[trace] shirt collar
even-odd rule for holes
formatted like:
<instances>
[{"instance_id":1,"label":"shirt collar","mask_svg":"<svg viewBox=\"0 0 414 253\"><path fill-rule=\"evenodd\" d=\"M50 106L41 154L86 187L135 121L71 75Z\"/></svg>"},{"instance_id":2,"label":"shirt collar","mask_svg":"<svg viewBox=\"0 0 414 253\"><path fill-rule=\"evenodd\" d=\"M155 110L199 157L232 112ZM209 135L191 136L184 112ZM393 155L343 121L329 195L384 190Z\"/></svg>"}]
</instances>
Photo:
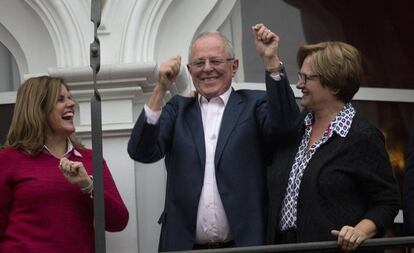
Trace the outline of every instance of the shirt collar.
<instances>
[{"instance_id":1,"label":"shirt collar","mask_svg":"<svg viewBox=\"0 0 414 253\"><path fill-rule=\"evenodd\" d=\"M64 157L68 157L72 154L78 157L82 157L82 154L77 150L76 149L73 145L73 144L69 138L67 138L67 146L66 153L62 156ZM51 154L50 150L45 144L43 147L43 151L48 154Z\"/></svg>"},{"instance_id":2,"label":"shirt collar","mask_svg":"<svg viewBox=\"0 0 414 253\"><path fill-rule=\"evenodd\" d=\"M352 124L353 117L354 117L356 112L351 103L346 103L341 110L330 123L329 128L335 132L342 137L346 137L349 131ZM306 116L304 120L304 123L306 127L308 127L312 126L314 116L312 112L309 112Z\"/></svg>"},{"instance_id":3,"label":"shirt collar","mask_svg":"<svg viewBox=\"0 0 414 253\"><path fill-rule=\"evenodd\" d=\"M313 122L313 113L311 112L309 112L304 119L304 123L305 127L309 127L312 126Z\"/></svg>"},{"instance_id":4,"label":"shirt collar","mask_svg":"<svg viewBox=\"0 0 414 253\"><path fill-rule=\"evenodd\" d=\"M229 99L230 95L232 91L231 85L225 92L217 97L218 98L223 102L223 103L225 107ZM198 94L198 100L200 105L204 102L208 101L205 97L200 94Z\"/></svg>"},{"instance_id":5,"label":"shirt collar","mask_svg":"<svg viewBox=\"0 0 414 253\"><path fill-rule=\"evenodd\" d=\"M332 128L336 133L342 137L346 137L350 129L352 124L353 118L354 117L356 112L351 103L346 103L331 123Z\"/></svg>"}]
</instances>

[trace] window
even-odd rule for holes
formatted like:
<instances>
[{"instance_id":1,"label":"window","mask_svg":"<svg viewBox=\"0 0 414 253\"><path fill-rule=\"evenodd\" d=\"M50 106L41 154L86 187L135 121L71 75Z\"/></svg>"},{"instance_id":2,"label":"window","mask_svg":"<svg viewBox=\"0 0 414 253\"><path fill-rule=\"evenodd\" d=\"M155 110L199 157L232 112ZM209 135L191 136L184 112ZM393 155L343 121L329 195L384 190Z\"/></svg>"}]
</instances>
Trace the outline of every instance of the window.
<instances>
[{"instance_id":1,"label":"window","mask_svg":"<svg viewBox=\"0 0 414 253\"><path fill-rule=\"evenodd\" d=\"M8 131L13 113L14 106L13 102L10 97L15 95L11 95L10 91L16 91L20 83L20 77L16 61L15 59L8 49L0 42L0 94L0 113L1 122L0 127L0 146L4 144Z\"/></svg>"},{"instance_id":2,"label":"window","mask_svg":"<svg viewBox=\"0 0 414 253\"><path fill-rule=\"evenodd\" d=\"M0 127L0 146L2 146L4 144L8 131L11 121L13 113L14 108L14 104L0 104L0 112L2 124L1 122Z\"/></svg>"},{"instance_id":3,"label":"window","mask_svg":"<svg viewBox=\"0 0 414 253\"><path fill-rule=\"evenodd\" d=\"M15 59L8 49L0 42L0 92L11 91L16 91L20 83L20 77L16 61Z\"/></svg>"}]
</instances>

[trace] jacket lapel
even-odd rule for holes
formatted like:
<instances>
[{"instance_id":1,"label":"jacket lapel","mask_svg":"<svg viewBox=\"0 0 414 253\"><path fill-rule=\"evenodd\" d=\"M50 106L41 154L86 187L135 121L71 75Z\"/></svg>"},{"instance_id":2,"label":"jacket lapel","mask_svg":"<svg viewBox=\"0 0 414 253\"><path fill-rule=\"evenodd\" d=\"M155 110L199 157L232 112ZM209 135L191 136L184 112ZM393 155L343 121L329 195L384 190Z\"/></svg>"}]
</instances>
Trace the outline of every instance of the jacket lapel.
<instances>
[{"instance_id":1,"label":"jacket lapel","mask_svg":"<svg viewBox=\"0 0 414 253\"><path fill-rule=\"evenodd\" d=\"M224 112L222 118L218 140L216 148L215 157L215 166L217 170L217 168L225 146L232 132L235 128L239 117L241 113L244 106L244 103L241 97L233 90L232 91L228 101Z\"/></svg>"},{"instance_id":2,"label":"jacket lapel","mask_svg":"<svg viewBox=\"0 0 414 253\"><path fill-rule=\"evenodd\" d=\"M205 155L206 157L205 151L204 134L200 108L198 102L197 96L196 95L193 105L188 107L188 114L186 114L186 121L190 129L190 132L195 143L196 149L203 169L204 169L205 163Z\"/></svg>"}]
</instances>

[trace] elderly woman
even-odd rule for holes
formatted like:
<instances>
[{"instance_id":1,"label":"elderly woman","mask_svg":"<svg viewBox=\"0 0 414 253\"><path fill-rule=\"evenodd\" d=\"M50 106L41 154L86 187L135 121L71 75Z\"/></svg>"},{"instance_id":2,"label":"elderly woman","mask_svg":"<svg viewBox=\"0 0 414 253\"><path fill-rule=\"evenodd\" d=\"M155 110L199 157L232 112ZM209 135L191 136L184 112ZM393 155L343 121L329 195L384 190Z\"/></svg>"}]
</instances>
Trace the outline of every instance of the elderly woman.
<instances>
[{"instance_id":1,"label":"elderly woman","mask_svg":"<svg viewBox=\"0 0 414 253\"><path fill-rule=\"evenodd\" d=\"M356 112L350 101L359 88L361 80L361 60L357 49L345 43L339 42L324 42L318 44L301 46L298 52L297 60L299 68L297 88L302 91L301 105L306 109L298 122L298 130L296 135L287 137L285 141L278 144L272 164L268 170L269 199L268 242L272 244L277 243L288 243L336 240L342 251L354 251L365 239L383 236L388 227L392 224L399 207L399 192L385 148L383 134Z\"/></svg>"},{"instance_id":2,"label":"elderly woman","mask_svg":"<svg viewBox=\"0 0 414 253\"><path fill-rule=\"evenodd\" d=\"M75 129L74 124L75 104L65 84L62 79L44 76L28 79L18 90L14 113L4 149L0 150L0 252L23 252L27 253L50 252L70 253L77 252L94 253L93 195L92 164L92 154L91 150L84 148L73 136ZM103 166L105 190L105 209L106 231L120 231L126 227L128 220L128 211L119 194L106 163Z\"/></svg>"}]
</instances>

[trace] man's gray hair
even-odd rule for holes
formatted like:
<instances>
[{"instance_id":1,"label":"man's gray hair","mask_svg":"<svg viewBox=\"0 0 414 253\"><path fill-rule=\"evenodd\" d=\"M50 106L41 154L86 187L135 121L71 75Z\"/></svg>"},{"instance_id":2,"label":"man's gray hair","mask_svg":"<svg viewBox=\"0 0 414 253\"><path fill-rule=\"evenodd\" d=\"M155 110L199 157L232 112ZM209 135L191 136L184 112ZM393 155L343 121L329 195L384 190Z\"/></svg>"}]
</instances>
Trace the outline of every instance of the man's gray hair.
<instances>
[{"instance_id":1,"label":"man's gray hair","mask_svg":"<svg viewBox=\"0 0 414 253\"><path fill-rule=\"evenodd\" d=\"M217 31L206 31L208 32L203 32L197 35L192 41L189 48L188 55L188 62L190 63L191 60L192 48L195 42L199 39L204 37L215 36L217 35L223 40L226 54L227 56L227 58L235 58L235 54L232 42L225 36L221 33Z\"/></svg>"}]
</instances>

